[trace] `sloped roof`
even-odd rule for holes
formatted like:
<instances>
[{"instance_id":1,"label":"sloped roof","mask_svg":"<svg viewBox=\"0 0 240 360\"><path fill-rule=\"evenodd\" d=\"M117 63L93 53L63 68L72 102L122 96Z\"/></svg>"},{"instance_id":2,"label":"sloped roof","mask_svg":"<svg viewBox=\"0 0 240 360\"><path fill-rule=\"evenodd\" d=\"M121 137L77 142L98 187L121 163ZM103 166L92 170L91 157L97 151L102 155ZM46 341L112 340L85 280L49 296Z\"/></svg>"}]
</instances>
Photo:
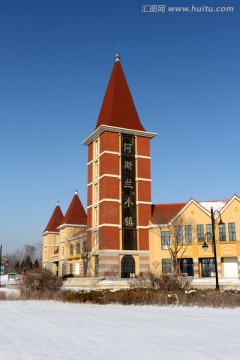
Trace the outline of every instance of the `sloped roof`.
<instances>
[{"instance_id":1,"label":"sloped roof","mask_svg":"<svg viewBox=\"0 0 240 360\"><path fill-rule=\"evenodd\" d=\"M166 224L170 222L186 205L187 204L185 201L184 203L180 203L162 204L153 204L152 207L152 216L151 221L154 223L162 224Z\"/></svg>"},{"instance_id":2,"label":"sloped roof","mask_svg":"<svg viewBox=\"0 0 240 360\"><path fill-rule=\"evenodd\" d=\"M210 212L211 208L212 207L213 207L215 211L216 210L221 211L222 208L227 204L229 200L213 200L209 201L205 201L201 202L198 203Z\"/></svg>"},{"instance_id":3,"label":"sloped roof","mask_svg":"<svg viewBox=\"0 0 240 360\"><path fill-rule=\"evenodd\" d=\"M75 193L72 200L64 217L59 225L59 226L67 224L68 225L86 225L87 223L87 217L86 213L84 209L77 193L76 191Z\"/></svg>"},{"instance_id":4,"label":"sloped roof","mask_svg":"<svg viewBox=\"0 0 240 360\"><path fill-rule=\"evenodd\" d=\"M120 62L120 58L117 53L115 57L115 62L113 68L107 88L103 101L102 105L96 126L96 129L102 125L106 125L110 126L130 129L134 130L145 131L145 130L141 123L137 113L124 73Z\"/></svg>"},{"instance_id":5,"label":"sloped roof","mask_svg":"<svg viewBox=\"0 0 240 360\"><path fill-rule=\"evenodd\" d=\"M58 232L58 227L62 221L64 217L60 207L58 202L49 221L44 231L45 232Z\"/></svg>"}]
</instances>

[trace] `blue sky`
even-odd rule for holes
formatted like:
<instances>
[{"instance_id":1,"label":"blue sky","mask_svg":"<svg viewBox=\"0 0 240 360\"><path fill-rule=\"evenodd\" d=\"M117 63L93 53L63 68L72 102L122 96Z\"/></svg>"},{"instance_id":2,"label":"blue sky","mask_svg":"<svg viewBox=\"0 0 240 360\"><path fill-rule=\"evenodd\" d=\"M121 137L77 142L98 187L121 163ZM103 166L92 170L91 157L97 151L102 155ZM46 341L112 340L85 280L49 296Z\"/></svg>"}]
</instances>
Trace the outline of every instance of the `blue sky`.
<instances>
[{"instance_id":1,"label":"blue sky","mask_svg":"<svg viewBox=\"0 0 240 360\"><path fill-rule=\"evenodd\" d=\"M41 240L41 233L44 229L58 200L64 214L77 188L83 205L86 209L87 159L87 148L81 144L94 130L118 46L122 64L140 119L147 131L157 132L158 136L152 140L152 203L166 203L187 201L192 197L198 201L228 199L235 193L240 194L239 188L240 170L239 162L240 104L240 4L238 0L165 0L157 2L134 0L94 0L90 1L72 0L0 0L0 116L1 136L0 151L1 183L0 192L1 214L0 241L3 245L3 253L11 252L27 244L35 244ZM147 13L141 12L142 5L163 4L167 6L234 6L233 13Z\"/></svg>"}]
</instances>

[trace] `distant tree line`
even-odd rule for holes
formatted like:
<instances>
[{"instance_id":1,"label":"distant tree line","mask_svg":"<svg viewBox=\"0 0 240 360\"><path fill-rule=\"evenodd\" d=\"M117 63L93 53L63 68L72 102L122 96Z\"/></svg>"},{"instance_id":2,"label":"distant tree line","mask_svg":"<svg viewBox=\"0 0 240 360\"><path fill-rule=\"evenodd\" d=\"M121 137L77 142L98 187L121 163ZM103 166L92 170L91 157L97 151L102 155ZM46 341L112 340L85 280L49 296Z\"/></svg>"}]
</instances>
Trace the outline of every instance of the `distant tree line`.
<instances>
[{"instance_id":1,"label":"distant tree line","mask_svg":"<svg viewBox=\"0 0 240 360\"><path fill-rule=\"evenodd\" d=\"M41 251L42 245L40 241L39 243L38 243L34 245L25 245L21 250L17 250L12 253L8 253L3 256L2 261L3 259L3 264L5 267L5 273L13 272L22 273L35 268L39 268L41 265Z\"/></svg>"}]
</instances>

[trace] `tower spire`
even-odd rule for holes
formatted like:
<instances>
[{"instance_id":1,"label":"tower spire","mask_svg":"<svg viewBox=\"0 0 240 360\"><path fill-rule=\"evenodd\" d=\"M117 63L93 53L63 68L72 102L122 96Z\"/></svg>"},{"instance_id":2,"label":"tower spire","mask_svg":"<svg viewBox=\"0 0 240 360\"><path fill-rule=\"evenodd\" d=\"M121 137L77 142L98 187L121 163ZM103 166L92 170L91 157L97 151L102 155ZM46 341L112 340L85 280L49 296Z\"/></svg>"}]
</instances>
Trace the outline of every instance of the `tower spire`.
<instances>
[{"instance_id":1,"label":"tower spire","mask_svg":"<svg viewBox=\"0 0 240 360\"><path fill-rule=\"evenodd\" d=\"M96 126L96 129L102 125L104 125L135 130L141 131L145 131L145 130L139 119L135 105L129 88L121 65L119 53L115 53L115 61L110 78L103 101Z\"/></svg>"}]
</instances>

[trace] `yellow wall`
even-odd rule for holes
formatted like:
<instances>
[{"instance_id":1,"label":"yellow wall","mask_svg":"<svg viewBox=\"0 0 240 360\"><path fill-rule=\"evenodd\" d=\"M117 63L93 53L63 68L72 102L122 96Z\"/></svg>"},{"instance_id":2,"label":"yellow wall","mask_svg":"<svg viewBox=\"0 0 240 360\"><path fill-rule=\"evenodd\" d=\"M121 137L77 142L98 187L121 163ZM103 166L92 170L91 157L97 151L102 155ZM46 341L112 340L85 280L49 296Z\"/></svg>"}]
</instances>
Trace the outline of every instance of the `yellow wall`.
<instances>
[{"instance_id":1,"label":"yellow wall","mask_svg":"<svg viewBox=\"0 0 240 360\"><path fill-rule=\"evenodd\" d=\"M215 232L217 256L220 262L222 258L229 257L240 257L240 202L238 197L235 197L222 209L221 214L222 220L226 225L226 231L227 241L219 241L219 227L218 229L219 216L215 222ZM195 202L192 199L180 214L175 218L175 224L178 225L183 224L192 225L192 244L188 246L182 257L185 258L191 258L195 259L195 263L200 258L212 258L213 256L212 244L208 243L209 247L207 251L203 251L202 247L203 243L198 241L197 236L197 224L204 224L204 233L207 233L206 225L211 223L211 214ZM169 250L163 250L161 247L160 227L151 223L150 224L150 267L156 262L160 264L160 269L162 269L162 259L170 259L171 257ZM236 241L229 241L228 232L228 223L232 222L235 223L236 233ZM161 230L173 230L170 226L165 226ZM224 276L224 272L222 267L222 276ZM179 254L179 258L181 258L181 251ZM182 249L186 249L185 245Z\"/></svg>"}]
</instances>

